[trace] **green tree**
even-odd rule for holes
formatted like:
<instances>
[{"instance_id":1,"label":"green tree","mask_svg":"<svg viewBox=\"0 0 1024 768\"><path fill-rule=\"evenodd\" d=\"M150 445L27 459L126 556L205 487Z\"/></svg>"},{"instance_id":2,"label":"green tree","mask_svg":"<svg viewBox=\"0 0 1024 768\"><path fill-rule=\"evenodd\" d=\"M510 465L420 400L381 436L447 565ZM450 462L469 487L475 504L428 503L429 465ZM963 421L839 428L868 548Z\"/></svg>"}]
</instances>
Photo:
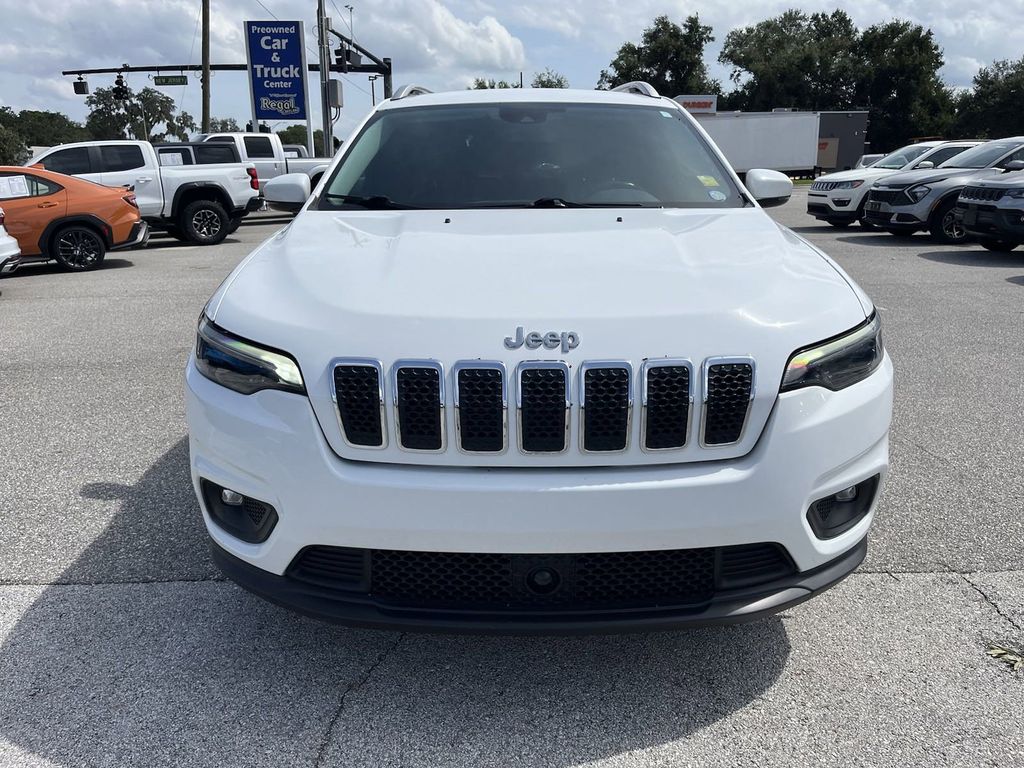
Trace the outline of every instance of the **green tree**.
<instances>
[{"instance_id":1,"label":"green tree","mask_svg":"<svg viewBox=\"0 0 1024 768\"><path fill-rule=\"evenodd\" d=\"M241 130L238 122L232 117L220 119L211 117L210 126L211 132L219 133L222 132L237 132Z\"/></svg>"},{"instance_id":2,"label":"green tree","mask_svg":"<svg viewBox=\"0 0 1024 768\"><path fill-rule=\"evenodd\" d=\"M53 146L58 144L84 140L88 138L88 134L83 125L72 120L62 113L50 111L23 110L17 114L17 130L25 139L30 146Z\"/></svg>"},{"instance_id":3,"label":"green tree","mask_svg":"<svg viewBox=\"0 0 1024 768\"><path fill-rule=\"evenodd\" d=\"M283 144L294 144L307 146L307 128L305 124L296 124L276 132ZM315 129L313 134L314 150L314 155L318 157L326 157L334 152L325 153L323 146L323 131L320 129ZM336 147L338 143L335 138Z\"/></svg>"},{"instance_id":4,"label":"green tree","mask_svg":"<svg viewBox=\"0 0 1024 768\"><path fill-rule=\"evenodd\" d=\"M856 107L858 79L863 70L858 48L860 34L845 11L837 10L830 14L816 13L809 16L799 10L789 10L778 16L744 28L732 30L726 36L718 61L732 67L730 78L737 88L730 96L730 107L756 111L765 111L778 107L805 109L848 109Z\"/></svg>"},{"instance_id":5,"label":"green tree","mask_svg":"<svg viewBox=\"0 0 1024 768\"><path fill-rule=\"evenodd\" d=\"M639 46L629 41L623 44L607 70L602 70L597 88L608 89L633 81L646 81L664 95L673 96L684 94L717 94L721 92L721 84L710 77L704 59L704 50L707 44L714 41L711 27L701 24L698 14L687 16L681 27L663 15L655 18L651 26L643 31Z\"/></svg>"},{"instance_id":6,"label":"green tree","mask_svg":"<svg viewBox=\"0 0 1024 768\"><path fill-rule=\"evenodd\" d=\"M953 124L953 96L938 74L945 61L931 31L907 21L896 20L867 28L862 32L859 49L865 72L858 86L858 101L870 108L869 137L874 148L887 149L898 147L914 137L945 135Z\"/></svg>"},{"instance_id":7,"label":"green tree","mask_svg":"<svg viewBox=\"0 0 1024 768\"><path fill-rule=\"evenodd\" d=\"M100 140L131 138L160 142L170 136L180 139L188 139L190 129L195 129L194 120L186 113L175 119L176 106L173 98L155 89L147 87L136 93L129 88L129 97L124 100L114 99L113 88L98 88L86 98L86 105L91 109L86 121L86 128L92 138Z\"/></svg>"},{"instance_id":8,"label":"green tree","mask_svg":"<svg viewBox=\"0 0 1024 768\"><path fill-rule=\"evenodd\" d=\"M25 140L19 133L0 121L0 165L20 165L28 159L29 153Z\"/></svg>"},{"instance_id":9,"label":"green tree","mask_svg":"<svg viewBox=\"0 0 1024 768\"><path fill-rule=\"evenodd\" d=\"M569 83L566 77L560 73L549 68L545 68L542 72L536 73L531 83L531 88L557 88L564 89L569 87Z\"/></svg>"},{"instance_id":10,"label":"green tree","mask_svg":"<svg viewBox=\"0 0 1024 768\"><path fill-rule=\"evenodd\" d=\"M504 89L511 88L520 88L519 84L510 82L505 80L500 80L479 78L475 78L469 89L493 89L500 88Z\"/></svg>"},{"instance_id":11,"label":"green tree","mask_svg":"<svg viewBox=\"0 0 1024 768\"><path fill-rule=\"evenodd\" d=\"M1024 134L1024 111L1020 110L1024 95L1024 58L1017 61L1002 60L980 70L973 79L973 88L958 97L954 133L958 136L985 138L997 138Z\"/></svg>"}]
</instances>

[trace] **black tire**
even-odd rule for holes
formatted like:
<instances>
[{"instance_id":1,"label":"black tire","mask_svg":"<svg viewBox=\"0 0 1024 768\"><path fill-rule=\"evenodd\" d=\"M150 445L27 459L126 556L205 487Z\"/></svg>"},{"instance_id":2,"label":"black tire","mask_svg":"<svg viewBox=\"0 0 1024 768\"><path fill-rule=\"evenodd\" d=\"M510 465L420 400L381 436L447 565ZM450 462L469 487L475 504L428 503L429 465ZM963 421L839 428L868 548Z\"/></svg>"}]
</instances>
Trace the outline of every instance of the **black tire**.
<instances>
[{"instance_id":1,"label":"black tire","mask_svg":"<svg viewBox=\"0 0 1024 768\"><path fill-rule=\"evenodd\" d=\"M928 222L929 231L934 241L944 244L961 244L967 242L969 238L962 222L957 220L954 212L958 201L954 198L942 203L933 213Z\"/></svg>"},{"instance_id":2,"label":"black tire","mask_svg":"<svg viewBox=\"0 0 1024 768\"><path fill-rule=\"evenodd\" d=\"M228 234L228 229L230 218L224 209L219 203L209 200L197 200L185 206L178 220L178 225L187 240L202 245L214 245L223 241Z\"/></svg>"},{"instance_id":3,"label":"black tire","mask_svg":"<svg viewBox=\"0 0 1024 768\"><path fill-rule=\"evenodd\" d=\"M860 227L866 230L870 231L874 231L878 230L877 225L869 222L862 218L858 220Z\"/></svg>"},{"instance_id":4,"label":"black tire","mask_svg":"<svg viewBox=\"0 0 1024 768\"><path fill-rule=\"evenodd\" d=\"M850 226L854 222L848 221L829 221L828 223L832 226L836 228L844 229Z\"/></svg>"},{"instance_id":5,"label":"black tire","mask_svg":"<svg viewBox=\"0 0 1024 768\"><path fill-rule=\"evenodd\" d=\"M232 234L236 232L240 226L242 221L242 217L232 217L229 221L227 228L227 233L228 235Z\"/></svg>"},{"instance_id":6,"label":"black tire","mask_svg":"<svg viewBox=\"0 0 1024 768\"><path fill-rule=\"evenodd\" d=\"M60 229L53 235L49 254L64 268L70 271L88 271L96 269L102 264L106 254L106 245L101 235L90 227L82 225L70 225Z\"/></svg>"},{"instance_id":7,"label":"black tire","mask_svg":"<svg viewBox=\"0 0 1024 768\"><path fill-rule=\"evenodd\" d=\"M980 240L982 247L990 251L1006 253L1013 251L1016 248L1017 244L1004 241L992 240Z\"/></svg>"}]
</instances>

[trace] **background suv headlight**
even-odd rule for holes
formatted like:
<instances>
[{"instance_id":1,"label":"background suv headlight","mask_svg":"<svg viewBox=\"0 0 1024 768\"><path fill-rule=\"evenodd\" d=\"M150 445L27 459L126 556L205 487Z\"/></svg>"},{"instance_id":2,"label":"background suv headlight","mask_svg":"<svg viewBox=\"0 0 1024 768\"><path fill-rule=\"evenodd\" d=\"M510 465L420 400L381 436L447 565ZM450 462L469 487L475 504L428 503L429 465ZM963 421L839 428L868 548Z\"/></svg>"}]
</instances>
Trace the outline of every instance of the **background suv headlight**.
<instances>
[{"instance_id":1,"label":"background suv headlight","mask_svg":"<svg viewBox=\"0 0 1024 768\"><path fill-rule=\"evenodd\" d=\"M788 391L810 386L819 386L835 391L843 389L864 379L877 369L883 359L884 351L881 334L880 318L876 312L868 321L849 332L837 337L796 352L791 356L784 374L781 391Z\"/></svg>"},{"instance_id":2,"label":"background suv headlight","mask_svg":"<svg viewBox=\"0 0 1024 768\"><path fill-rule=\"evenodd\" d=\"M833 189L854 189L859 187L865 182L862 180L855 180L849 181L838 182Z\"/></svg>"},{"instance_id":3,"label":"background suv headlight","mask_svg":"<svg viewBox=\"0 0 1024 768\"><path fill-rule=\"evenodd\" d=\"M931 192L931 188L925 185L917 185L907 190L907 193L916 203L925 197Z\"/></svg>"},{"instance_id":4,"label":"background suv headlight","mask_svg":"<svg viewBox=\"0 0 1024 768\"><path fill-rule=\"evenodd\" d=\"M1004 192L1005 196L1016 199L1024 199L1024 188L1016 188L1014 189L1010 189Z\"/></svg>"},{"instance_id":5,"label":"background suv headlight","mask_svg":"<svg viewBox=\"0 0 1024 768\"><path fill-rule=\"evenodd\" d=\"M265 389L276 389L305 395L304 383L297 362L285 353L263 347L230 334L216 326L204 315L200 319L197 335L196 366L200 373L218 384L246 395Z\"/></svg>"}]
</instances>

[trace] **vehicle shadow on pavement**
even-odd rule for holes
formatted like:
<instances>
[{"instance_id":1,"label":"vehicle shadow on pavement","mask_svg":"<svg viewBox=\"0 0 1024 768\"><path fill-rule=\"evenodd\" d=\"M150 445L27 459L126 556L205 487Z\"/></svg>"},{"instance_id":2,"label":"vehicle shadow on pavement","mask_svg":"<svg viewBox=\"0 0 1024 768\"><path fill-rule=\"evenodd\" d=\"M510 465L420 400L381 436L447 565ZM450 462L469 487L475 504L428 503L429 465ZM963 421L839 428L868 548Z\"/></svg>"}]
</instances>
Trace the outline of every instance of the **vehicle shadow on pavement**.
<instances>
[{"instance_id":1,"label":"vehicle shadow on pavement","mask_svg":"<svg viewBox=\"0 0 1024 768\"><path fill-rule=\"evenodd\" d=\"M6 611L14 626L1 626L0 678L3 682L0 741L59 765L310 765L318 755L338 764L439 766L475 754L474 764L504 765L513 754L527 754L532 765L569 766L682 738L751 703L772 687L784 668L791 648L782 620L775 618L744 626L644 635L538 638L434 636L346 629L307 619L268 604L223 581L209 559L205 533L190 485L186 439L181 439L132 484L94 483L81 488L82 496L110 502L116 511L108 526L51 587L5 587L17 604Z\"/></svg>"},{"instance_id":2,"label":"vehicle shadow on pavement","mask_svg":"<svg viewBox=\"0 0 1024 768\"><path fill-rule=\"evenodd\" d=\"M55 262L42 262L31 264L24 264L11 274L3 276L0 280L6 280L48 275L65 275L70 279L76 279L80 274L65 269ZM102 272L109 269L118 269L134 266L134 262L124 258L113 258L107 257L95 272Z\"/></svg>"},{"instance_id":3,"label":"vehicle shadow on pavement","mask_svg":"<svg viewBox=\"0 0 1024 768\"><path fill-rule=\"evenodd\" d=\"M929 242L926 235L922 236L895 236L886 232L877 232L868 234L844 236L836 239L840 242L864 246L894 248L920 248L923 243Z\"/></svg>"},{"instance_id":4,"label":"vehicle shadow on pavement","mask_svg":"<svg viewBox=\"0 0 1024 768\"><path fill-rule=\"evenodd\" d=\"M926 252L919 254L920 258L945 264L978 267L988 267L1007 268L1024 266L1024 250L1013 251L1006 253L991 252L977 245L962 247L956 250Z\"/></svg>"},{"instance_id":5,"label":"vehicle shadow on pavement","mask_svg":"<svg viewBox=\"0 0 1024 768\"><path fill-rule=\"evenodd\" d=\"M1007 278L1007 282L1018 285L1024 286L1024 275L1018 276Z\"/></svg>"}]
</instances>

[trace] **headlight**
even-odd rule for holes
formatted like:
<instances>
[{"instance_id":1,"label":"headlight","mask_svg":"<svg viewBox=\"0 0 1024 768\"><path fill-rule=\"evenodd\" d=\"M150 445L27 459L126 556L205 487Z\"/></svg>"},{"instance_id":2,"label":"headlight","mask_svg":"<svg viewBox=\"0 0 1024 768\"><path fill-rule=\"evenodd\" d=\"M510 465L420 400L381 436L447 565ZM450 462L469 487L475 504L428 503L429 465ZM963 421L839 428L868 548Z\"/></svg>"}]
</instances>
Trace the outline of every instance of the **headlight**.
<instances>
[{"instance_id":1,"label":"headlight","mask_svg":"<svg viewBox=\"0 0 1024 768\"><path fill-rule=\"evenodd\" d=\"M304 383L297 363L284 353L264 348L229 334L217 327L203 315L200 320L197 334L196 367L205 376L215 382L235 391L248 395L264 389L276 389L305 395Z\"/></svg>"},{"instance_id":2,"label":"headlight","mask_svg":"<svg viewBox=\"0 0 1024 768\"><path fill-rule=\"evenodd\" d=\"M868 321L855 329L838 337L794 353L788 362L783 379L781 390L787 391L810 386L820 386L833 391L841 390L866 378L881 364L884 352L881 334L880 316L876 312Z\"/></svg>"},{"instance_id":3,"label":"headlight","mask_svg":"<svg viewBox=\"0 0 1024 768\"><path fill-rule=\"evenodd\" d=\"M865 182L862 180L855 180L849 181L838 182L833 189L854 189L859 187Z\"/></svg>"},{"instance_id":4,"label":"headlight","mask_svg":"<svg viewBox=\"0 0 1024 768\"><path fill-rule=\"evenodd\" d=\"M931 188L925 185L917 185L907 190L907 194L916 202L921 200L931 192Z\"/></svg>"},{"instance_id":5,"label":"headlight","mask_svg":"<svg viewBox=\"0 0 1024 768\"><path fill-rule=\"evenodd\" d=\"M1015 189L1009 189L1004 192L1004 196L1017 199L1024 199L1024 188L1017 188Z\"/></svg>"}]
</instances>

